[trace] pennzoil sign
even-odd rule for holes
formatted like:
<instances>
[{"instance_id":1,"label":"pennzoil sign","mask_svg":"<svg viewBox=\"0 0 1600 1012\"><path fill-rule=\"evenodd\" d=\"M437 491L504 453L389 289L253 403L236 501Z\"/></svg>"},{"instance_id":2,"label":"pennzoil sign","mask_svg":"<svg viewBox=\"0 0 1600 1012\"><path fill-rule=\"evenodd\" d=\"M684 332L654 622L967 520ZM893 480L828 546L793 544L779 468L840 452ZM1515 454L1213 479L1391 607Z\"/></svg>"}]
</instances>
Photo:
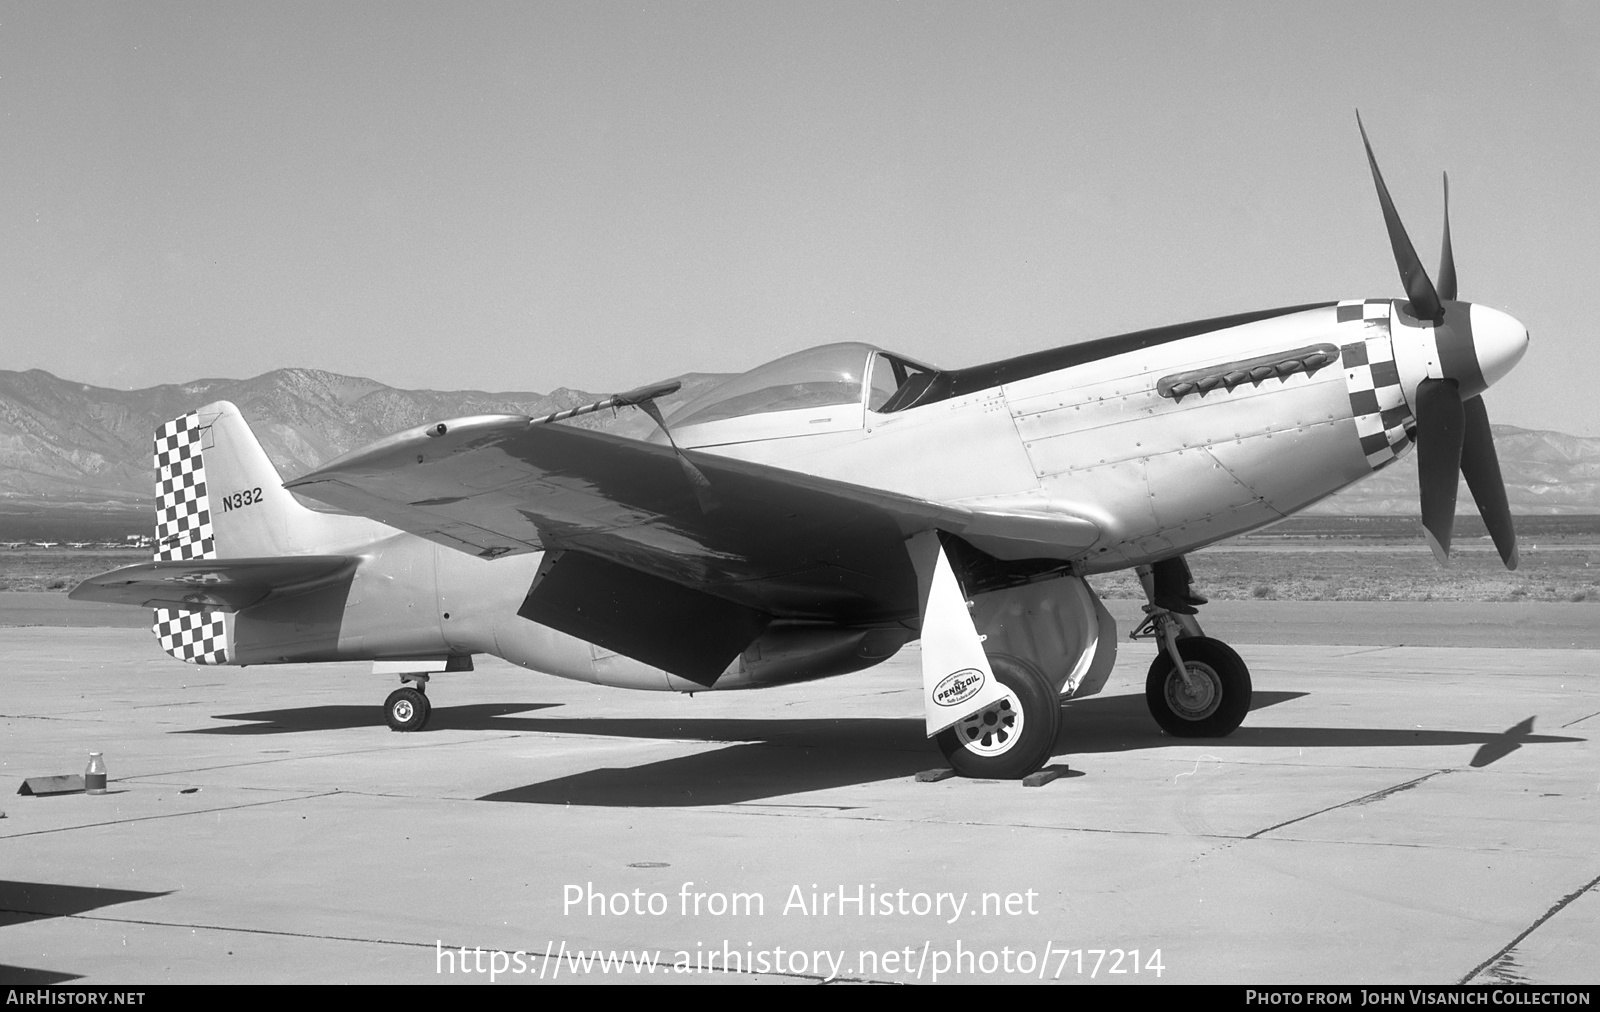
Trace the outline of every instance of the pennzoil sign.
<instances>
[{"instance_id":1,"label":"pennzoil sign","mask_svg":"<svg viewBox=\"0 0 1600 1012\"><path fill-rule=\"evenodd\" d=\"M941 706L951 706L958 705L973 697L984 686L985 674L977 668L966 668L948 675L935 686L932 695L934 702Z\"/></svg>"}]
</instances>

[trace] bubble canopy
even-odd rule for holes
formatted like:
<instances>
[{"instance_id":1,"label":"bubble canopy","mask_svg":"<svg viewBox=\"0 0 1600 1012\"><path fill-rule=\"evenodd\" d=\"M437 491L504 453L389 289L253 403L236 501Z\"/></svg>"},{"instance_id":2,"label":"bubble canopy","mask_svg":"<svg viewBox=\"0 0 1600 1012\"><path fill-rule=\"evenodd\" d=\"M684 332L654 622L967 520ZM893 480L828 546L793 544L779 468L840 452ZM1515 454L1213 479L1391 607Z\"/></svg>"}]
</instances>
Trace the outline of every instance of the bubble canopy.
<instances>
[{"instance_id":1,"label":"bubble canopy","mask_svg":"<svg viewBox=\"0 0 1600 1012\"><path fill-rule=\"evenodd\" d=\"M894 410L889 403L910 378L928 375L933 371L864 343L849 342L821 346L792 354L757 367L703 393L674 412L666 424L673 429L733 418L791 410L866 403L868 407L878 411Z\"/></svg>"}]
</instances>

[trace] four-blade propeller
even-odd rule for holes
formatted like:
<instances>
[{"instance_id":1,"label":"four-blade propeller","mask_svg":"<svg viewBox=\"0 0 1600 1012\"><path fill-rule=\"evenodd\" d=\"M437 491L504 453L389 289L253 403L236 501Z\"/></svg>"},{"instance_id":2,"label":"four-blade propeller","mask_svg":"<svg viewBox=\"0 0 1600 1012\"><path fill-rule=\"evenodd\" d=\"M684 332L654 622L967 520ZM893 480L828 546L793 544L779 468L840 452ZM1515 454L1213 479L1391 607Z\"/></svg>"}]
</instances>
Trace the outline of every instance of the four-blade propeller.
<instances>
[{"instance_id":1,"label":"four-blade propeller","mask_svg":"<svg viewBox=\"0 0 1600 1012\"><path fill-rule=\"evenodd\" d=\"M1435 555L1441 563L1448 561L1460 475L1464 475L1477 507L1507 569L1516 569L1519 561L1513 524L1485 406L1476 389L1463 396L1463 375L1452 375L1447 362L1441 376L1424 378L1417 385L1414 405L1422 522ZM1447 342L1475 357L1479 353L1472 340L1470 307L1457 303L1457 284L1448 217L1448 175L1444 176L1445 212L1441 257L1437 287L1427 274L1401 221L1380 172L1358 112L1358 122L1397 265L1415 318L1424 326L1431 326L1440 345L1438 359L1445 361ZM1474 361L1469 368L1478 370L1473 387L1485 385L1482 366Z\"/></svg>"}]
</instances>

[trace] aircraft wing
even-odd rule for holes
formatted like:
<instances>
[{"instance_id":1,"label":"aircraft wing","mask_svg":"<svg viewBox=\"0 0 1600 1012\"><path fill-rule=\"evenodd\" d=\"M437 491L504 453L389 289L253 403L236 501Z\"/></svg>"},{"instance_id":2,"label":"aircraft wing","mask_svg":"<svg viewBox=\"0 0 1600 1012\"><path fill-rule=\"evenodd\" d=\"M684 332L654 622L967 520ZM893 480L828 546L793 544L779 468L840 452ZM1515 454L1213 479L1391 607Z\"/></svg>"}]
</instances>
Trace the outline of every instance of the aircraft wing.
<instances>
[{"instance_id":1,"label":"aircraft wing","mask_svg":"<svg viewBox=\"0 0 1600 1012\"><path fill-rule=\"evenodd\" d=\"M904 546L907 536L935 527L960 532L972 517L966 510L750 462L693 452L692 464L710 485L698 486L674 448L569 426L533 423L521 416L481 416L403 432L346 456L286 485L310 497L461 550L487 557L525 551L573 552L683 587L692 588L766 616L864 623L915 619L918 614L917 580Z\"/></svg>"},{"instance_id":2,"label":"aircraft wing","mask_svg":"<svg viewBox=\"0 0 1600 1012\"><path fill-rule=\"evenodd\" d=\"M517 614L707 686L776 619L856 626L898 624L917 629L925 590L907 541L937 530L960 534L996 559L1047 559L1048 569L1093 545L1101 530L1087 520L1008 509L967 509L766 465L513 416L477 416L400 432L286 484L297 492L481 558L541 550L547 554Z\"/></svg>"},{"instance_id":3,"label":"aircraft wing","mask_svg":"<svg viewBox=\"0 0 1600 1012\"><path fill-rule=\"evenodd\" d=\"M359 560L345 556L300 556L294 557L158 561L129 566L87 579L71 592L68 598L155 608L189 608L233 612L258 604L271 597L284 597L323 587L351 575Z\"/></svg>"}]
</instances>

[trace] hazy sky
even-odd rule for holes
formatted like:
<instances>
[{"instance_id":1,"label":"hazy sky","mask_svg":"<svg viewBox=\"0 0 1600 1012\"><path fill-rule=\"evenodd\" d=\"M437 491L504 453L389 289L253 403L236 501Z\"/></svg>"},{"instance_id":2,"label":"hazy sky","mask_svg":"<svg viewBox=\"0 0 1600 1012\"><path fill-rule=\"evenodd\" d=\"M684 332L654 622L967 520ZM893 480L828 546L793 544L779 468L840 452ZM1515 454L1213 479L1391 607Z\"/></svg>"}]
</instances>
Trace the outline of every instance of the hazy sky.
<instances>
[{"instance_id":1,"label":"hazy sky","mask_svg":"<svg viewBox=\"0 0 1600 1012\"><path fill-rule=\"evenodd\" d=\"M1450 171L1461 297L1507 310L1528 325L1534 341L1521 367L1486 397L1494 421L1599 436L1600 162L1600 14L1594 4L627 3L275 3L0 3L0 364L121 388L309 365L406 387L614 391L685 371L737 371L808 345L854 338L950 367L1177 321L1294 303L1402 294L1354 121L1359 106L1399 208L1430 269L1438 261L1441 168Z\"/></svg>"}]
</instances>

